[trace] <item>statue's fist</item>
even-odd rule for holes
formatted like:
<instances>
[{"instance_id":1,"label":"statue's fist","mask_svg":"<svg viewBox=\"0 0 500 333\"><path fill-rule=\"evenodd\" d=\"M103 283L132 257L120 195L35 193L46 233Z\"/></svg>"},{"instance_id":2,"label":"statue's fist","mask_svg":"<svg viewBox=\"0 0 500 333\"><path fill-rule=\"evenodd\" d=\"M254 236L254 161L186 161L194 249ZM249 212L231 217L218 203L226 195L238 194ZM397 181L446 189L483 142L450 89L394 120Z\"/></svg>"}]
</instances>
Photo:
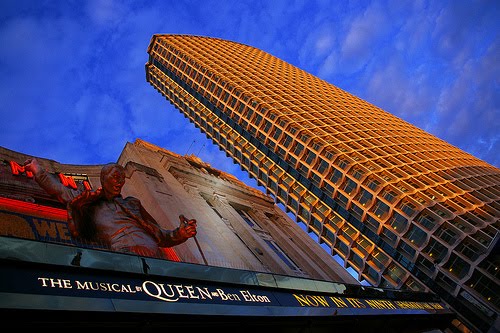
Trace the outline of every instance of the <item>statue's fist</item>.
<instances>
[{"instance_id":1,"label":"statue's fist","mask_svg":"<svg viewBox=\"0 0 500 333\"><path fill-rule=\"evenodd\" d=\"M184 215L180 215L179 217L180 221L179 231L180 235L184 238L188 238L193 237L197 234L197 221L194 219L187 219Z\"/></svg>"},{"instance_id":2,"label":"statue's fist","mask_svg":"<svg viewBox=\"0 0 500 333\"><path fill-rule=\"evenodd\" d=\"M23 165L26 171L33 172L31 173L36 174L39 172L40 168L40 166L38 162L35 158L30 158L25 161Z\"/></svg>"}]
</instances>

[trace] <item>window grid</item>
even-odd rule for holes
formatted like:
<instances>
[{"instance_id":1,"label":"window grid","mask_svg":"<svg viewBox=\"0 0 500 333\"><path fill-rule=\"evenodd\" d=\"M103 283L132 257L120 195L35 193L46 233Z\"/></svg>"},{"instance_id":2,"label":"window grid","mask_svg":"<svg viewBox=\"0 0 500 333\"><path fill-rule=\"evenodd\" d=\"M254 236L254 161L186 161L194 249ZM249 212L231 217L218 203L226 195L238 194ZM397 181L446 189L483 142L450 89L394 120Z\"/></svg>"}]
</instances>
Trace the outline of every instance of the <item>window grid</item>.
<instances>
[{"instance_id":1,"label":"window grid","mask_svg":"<svg viewBox=\"0 0 500 333\"><path fill-rule=\"evenodd\" d=\"M296 211L302 199L312 187L304 185L305 191L287 200L287 192L292 181L284 181L284 176L302 160L302 176L309 179L325 196L319 196L315 203L310 205L312 212L316 204L336 209L327 199L335 198L345 210L337 210L347 216L361 214L355 212L364 204L370 210L358 221L380 236L379 230L394 230L404 241L416 240L414 229L417 225L431 236L421 240L420 249L435 248L435 241L467 262L463 266L471 265L468 276L478 271L474 252L488 248L499 229L498 208L500 176L498 170L483 162L415 127L311 75L264 52L241 44L210 38L168 35L158 35L151 41L156 46L148 51L152 60L147 65L147 80L236 161L257 178L266 176L267 190L276 195L279 184L283 184L281 198ZM256 156L257 144L246 139L239 143L229 119L239 126L238 136L244 133L255 138L260 135L285 164L278 166L277 160ZM380 190L389 185L397 191L393 202L380 196ZM403 232L398 223L400 213L408 217L408 232ZM418 216L424 210L430 219L418 221L409 216ZM226 115L226 119L208 107L209 102ZM424 256L436 256L437 250L422 250ZM350 191L339 192L339 184L344 184ZM185 85L171 79L175 74ZM157 64L172 72L168 76ZM195 97L192 90L199 92L201 98ZM461 242L470 236L470 244ZM282 170L279 175L272 173L278 169ZM347 184L345 180L347 175L352 183Z\"/></svg>"}]
</instances>

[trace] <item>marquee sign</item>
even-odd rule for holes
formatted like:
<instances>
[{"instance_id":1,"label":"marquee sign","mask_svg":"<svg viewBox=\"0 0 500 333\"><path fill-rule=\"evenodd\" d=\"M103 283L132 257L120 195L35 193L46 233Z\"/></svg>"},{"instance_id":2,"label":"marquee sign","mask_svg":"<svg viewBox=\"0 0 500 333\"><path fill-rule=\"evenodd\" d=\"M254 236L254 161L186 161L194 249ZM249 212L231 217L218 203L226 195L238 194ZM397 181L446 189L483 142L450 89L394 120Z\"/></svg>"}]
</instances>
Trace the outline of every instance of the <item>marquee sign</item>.
<instances>
[{"instance_id":1,"label":"marquee sign","mask_svg":"<svg viewBox=\"0 0 500 333\"><path fill-rule=\"evenodd\" d=\"M60 173L57 173L57 176L62 184L67 187L75 189L79 188L78 187L78 183L81 183L86 190L92 190L91 186L87 176L85 175L76 175ZM20 165L16 162L11 160L12 161L8 161L12 174L13 175L18 176L24 174L28 178L33 178L34 176L32 172L25 170L24 166Z\"/></svg>"},{"instance_id":2,"label":"marquee sign","mask_svg":"<svg viewBox=\"0 0 500 333\"><path fill-rule=\"evenodd\" d=\"M437 302L432 302L350 297L344 295L319 293L252 286L217 283L175 278L146 276L141 278L118 277L105 274L73 273L50 270L37 270L24 267L8 267L4 265L0 268L0 294L25 294L47 296L72 297L76 302L79 298L96 300L85 303L89 311L95 310L92 306L99 307L99 301L126 300L136 302L136 311L143 312L146 306L151 311L171 313L191 311L213 313L220 306L231 306L231 314L260 315L278 315L282 314L309 315L316 313L321 315L429 314L450 313L444 304ZM56 307L58 302L46 302L46 307L53 303ZM117 311L115 306L112 311ZM2 303L0 296L0 308Z\"/></svg>"}]
</instances>

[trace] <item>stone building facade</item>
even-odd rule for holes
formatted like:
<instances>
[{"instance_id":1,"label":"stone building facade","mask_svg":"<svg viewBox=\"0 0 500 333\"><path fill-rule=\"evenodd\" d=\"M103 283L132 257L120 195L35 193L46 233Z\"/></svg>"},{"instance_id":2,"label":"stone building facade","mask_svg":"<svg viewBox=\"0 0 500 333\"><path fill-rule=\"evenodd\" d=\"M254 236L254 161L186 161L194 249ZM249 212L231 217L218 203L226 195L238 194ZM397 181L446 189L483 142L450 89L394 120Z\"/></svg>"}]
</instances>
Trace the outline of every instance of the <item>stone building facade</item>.
<instances>
[{"instance_id":1,"label":"stone building facade","mask_svg":"<svg viewBox=\"0 0 500 333\"><path fill-rule=\"evenodd\" d=\"M164 228L173 229L179 225L179 214L198 221L198 235L194 238L165 251L171 260L207 265L286 275L355 284L360 283L356 280L277 206L271 197L245 184L230 174L215 169L195 156L182 156L139 139L132 143L127 142L117 162L125 167L127 176L122 192L123 197L132 196L139 198L146 209ZM74 242L67 231L65 208L41 189L22 169L22 164L29 156L0 147L3 165L0 181L0 197L3 197L2 220L17 223L24 218L30 226L17 229L13 224L1 234L68 243ZM99 176L102 165L70 165L37 157L41 165L51 173L65 175L64 179L74 180L77 187L86 182L93 190L100 186ZM20 216L19 207L19 202L26 206Z\"/></svg>"}]
</instances>

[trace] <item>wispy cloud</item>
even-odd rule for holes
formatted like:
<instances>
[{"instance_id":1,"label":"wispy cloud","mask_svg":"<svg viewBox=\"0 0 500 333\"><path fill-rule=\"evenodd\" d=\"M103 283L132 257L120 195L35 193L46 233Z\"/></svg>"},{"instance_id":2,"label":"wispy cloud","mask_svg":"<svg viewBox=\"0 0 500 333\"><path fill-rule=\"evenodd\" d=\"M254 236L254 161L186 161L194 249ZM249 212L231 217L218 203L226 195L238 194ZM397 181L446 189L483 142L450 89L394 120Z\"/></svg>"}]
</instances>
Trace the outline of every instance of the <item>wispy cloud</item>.
<instances>
[{"instance_id":1,"label":"wispy cloud","mask_svg":"<svg viewBox=\"0 0 500 333\"><path fill-rule=\"evenodd\" d=\"M377 51L378 45L382 41L387 38L391 27L386 22L391 19L386 16L385 9L375 2L365 9L360 15L355 17L348 25L348 30L340 45L340 70L352 73L359 70L370 61L371 57Z\"/></svg>"},{"instance_id":2,"label":"wispy cloud","mask_svg":"<svg viewBox=\"0 0 500 333\"><path fill-rule=\"evenodd\" d=\"M499 6L493 1L388 1L354 2L316 1L142 1L92 0L80 2L44 2L3 0L0 4L0 94L1 101L0 145L15 150L54 159L64 163L103 163L115 160L126 142L141 138L181 154L199 152L202 158L218 167L245 177L235 165L146 82L144 65L147 60L146 50L153 33L192 34L222 38L260 48L372 103L495 165L500 166L499 127L499 43L498 28Z\"/></svg>"}]
</instances>

